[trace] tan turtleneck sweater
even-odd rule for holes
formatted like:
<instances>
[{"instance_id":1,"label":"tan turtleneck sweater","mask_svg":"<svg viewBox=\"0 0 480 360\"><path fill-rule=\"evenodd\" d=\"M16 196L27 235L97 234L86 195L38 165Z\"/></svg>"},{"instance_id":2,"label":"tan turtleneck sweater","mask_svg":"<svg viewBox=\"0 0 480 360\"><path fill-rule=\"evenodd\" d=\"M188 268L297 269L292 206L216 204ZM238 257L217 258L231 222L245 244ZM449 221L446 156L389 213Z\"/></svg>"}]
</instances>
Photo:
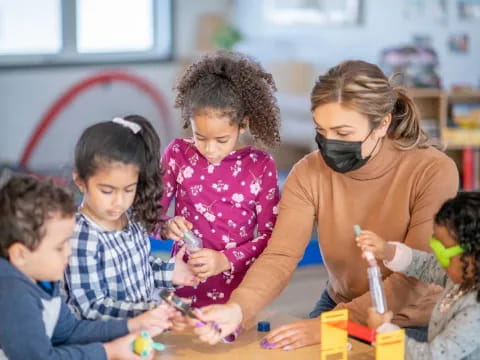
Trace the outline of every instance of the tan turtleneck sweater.
<instances>
[{"instance_id":1,"label":"tan turtleneck sweater","mask_svg":"<svg viewBox=\"0 0 480 360\"><path fill-rule=\"evenodd\" d=\"M286 286L311 237L314 222L318 225L319 243L329 278L328 292L339 308L348 308L350 319L366 324L367 308L371 306L366 262L362 259L360 250L355 244L353 226L358 223L363 229L373 231L387 241L403 242L414 248L429 251L428 240L433 231L433 217L445 200L456 195L459 177L455 163L443 153L431 147L404 151L397 149L391 140L386 139L377 155L359 169L343 174L331 170L326 164L318 151L311 153L297 163L289 175L283 190L277 222L267 247L248 272L240 286L233 292L230 301L241 305L245 321L249 319L275 298ZM441 291L438 287L421 283L414 279L388 270L381 264L388 307L394 314L393 322L403 327L427 324L434 304ZM316 299L312 299L312 306Z\"/></svg>"}]
</instances>

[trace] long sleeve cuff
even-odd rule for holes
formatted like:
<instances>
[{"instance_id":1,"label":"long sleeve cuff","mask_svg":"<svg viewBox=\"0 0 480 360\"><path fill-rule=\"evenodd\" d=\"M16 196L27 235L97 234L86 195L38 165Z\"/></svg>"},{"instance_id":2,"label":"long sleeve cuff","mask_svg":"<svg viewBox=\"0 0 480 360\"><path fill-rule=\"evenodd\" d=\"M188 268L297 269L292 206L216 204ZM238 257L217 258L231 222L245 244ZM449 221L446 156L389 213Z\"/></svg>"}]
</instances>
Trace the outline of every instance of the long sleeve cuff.
<instances>
[{"instance_id":1,"label":"long sleeve cuff","mask_svg":"<svg viewBox=\"0 0 480 360\"><path fill-rule=\"evenodd\" d=\"M402 243L398 242L387 242L390 244L395 246L395 253L393 259L390 261L385 261L383 262L386 267L395 272L400 272L405 271L412 261L412 249L406 245Z\"/></svg>"}]
</instances>

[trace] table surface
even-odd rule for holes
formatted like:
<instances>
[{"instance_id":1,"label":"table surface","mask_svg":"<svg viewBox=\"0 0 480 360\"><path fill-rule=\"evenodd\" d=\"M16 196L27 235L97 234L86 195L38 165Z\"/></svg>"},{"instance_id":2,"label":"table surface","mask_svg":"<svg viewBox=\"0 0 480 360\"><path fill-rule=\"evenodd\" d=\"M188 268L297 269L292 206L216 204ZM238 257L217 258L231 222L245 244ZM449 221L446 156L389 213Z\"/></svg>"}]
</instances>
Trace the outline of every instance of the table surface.
<instances>
[{"instance_id":1,"label":"table surface","mask_svg":"<svg viewBox=\"0 0 480 360\"><path fill-rule=\"evenodd\" d=\"M247 330L243 331L235 342L228 344L217 344L212 346L201 342L192 334L175 334L169 333L158 336L155 340L162 343L167 347L164 351L157 353L155 359L161 360L186 359L226 359L230 360L259 359L293 359L297 360L310 359L320 359L320 344L289 351L274 349L270 350L262 349L259 344L265 333L257 333L256 328L256 322L252 322ZM348 352L348 360L361 360L374 359L374 348L361 342L352 339L348 339L353 348ZM293 322L299 319L285 314L280 314L272 312L268 313L263 312L257 317L256 321L263 320L267 320L271 322L272 329L277 326Z\"/></svg>"}]
</instances>

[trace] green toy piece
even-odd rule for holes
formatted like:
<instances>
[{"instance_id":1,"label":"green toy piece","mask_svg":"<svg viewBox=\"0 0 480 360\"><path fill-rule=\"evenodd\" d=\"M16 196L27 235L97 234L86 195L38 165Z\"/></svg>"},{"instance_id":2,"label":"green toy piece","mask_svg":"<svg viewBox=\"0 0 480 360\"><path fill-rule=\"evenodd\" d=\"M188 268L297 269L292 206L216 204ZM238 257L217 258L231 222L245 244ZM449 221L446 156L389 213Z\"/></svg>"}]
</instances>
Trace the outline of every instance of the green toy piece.
<instances>
[{"instance_id":1,"label":"green toy piece","mask_svg":"<svg viewBox=\"0 0 480 360\"><path fill-rule=\"evenodd\" d=\"M142 357L147 357L151 354L152 350L162 351L166 348L163 344L154 342L150 336L147 331L142 331L138 337L134 341L132 344L132 351Z\"/></svg>"}]
</instances>

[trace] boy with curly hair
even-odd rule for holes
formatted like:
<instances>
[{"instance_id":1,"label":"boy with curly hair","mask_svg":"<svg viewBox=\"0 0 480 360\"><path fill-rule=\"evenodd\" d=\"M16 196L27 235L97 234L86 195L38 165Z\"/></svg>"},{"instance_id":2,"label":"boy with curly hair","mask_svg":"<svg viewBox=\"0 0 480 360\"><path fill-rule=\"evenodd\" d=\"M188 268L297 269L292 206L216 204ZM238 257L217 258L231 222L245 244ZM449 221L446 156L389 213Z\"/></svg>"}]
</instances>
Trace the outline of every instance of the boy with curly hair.
<instances>
[{"instance_id":1,"label":"boy with curly hair","mask_svg":"<svg viewBox=\"0 0 480 360\"><path fill-rule=\"evenodd\" d=\"M131 345L139 330L148 330L152 336L170 326L168 319L175 312L164 305L131 319L99 321L77 320L59 296L59 282L62 278L71 253L70 241L74 227L76 207L72 196L62 188L46 181L41 181L29 176L7 176L0 180L0 359L141 359L131 351Z\"/></svg>"}]
</instances>

